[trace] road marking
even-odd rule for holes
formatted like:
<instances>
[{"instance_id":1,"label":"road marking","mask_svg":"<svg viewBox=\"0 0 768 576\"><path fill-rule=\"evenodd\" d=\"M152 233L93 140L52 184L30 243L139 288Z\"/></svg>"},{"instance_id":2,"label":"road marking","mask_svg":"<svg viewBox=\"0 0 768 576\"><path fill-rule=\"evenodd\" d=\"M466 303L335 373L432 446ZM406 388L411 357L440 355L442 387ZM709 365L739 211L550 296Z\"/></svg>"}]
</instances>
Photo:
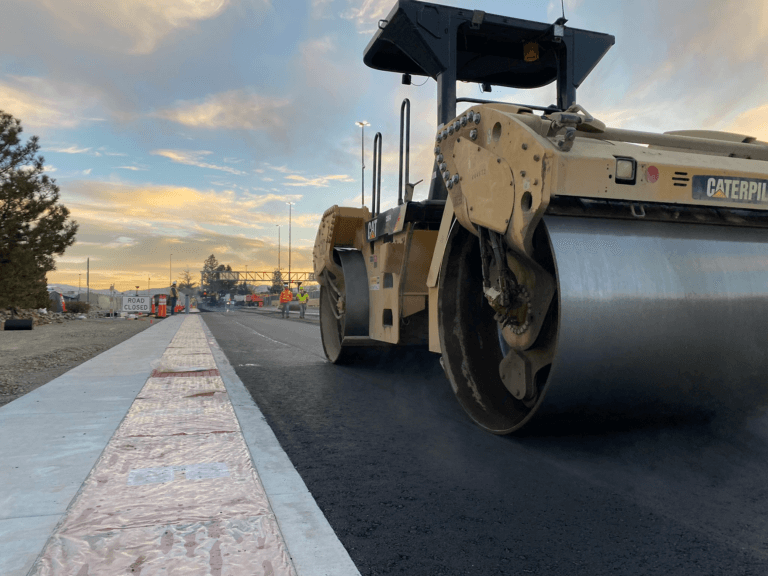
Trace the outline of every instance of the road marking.
<instances>
[{"instance_id":1,"label":"road marking","mask_svg":"<svg viewBox=\"0 0 768 576\"><path fill-rule=\"evenodd\" d=\"M272 342L283 346L288 346L288 344L273 339L237 321L235 321L236 323L255 334Z\"/></svg>"}]
</instances>

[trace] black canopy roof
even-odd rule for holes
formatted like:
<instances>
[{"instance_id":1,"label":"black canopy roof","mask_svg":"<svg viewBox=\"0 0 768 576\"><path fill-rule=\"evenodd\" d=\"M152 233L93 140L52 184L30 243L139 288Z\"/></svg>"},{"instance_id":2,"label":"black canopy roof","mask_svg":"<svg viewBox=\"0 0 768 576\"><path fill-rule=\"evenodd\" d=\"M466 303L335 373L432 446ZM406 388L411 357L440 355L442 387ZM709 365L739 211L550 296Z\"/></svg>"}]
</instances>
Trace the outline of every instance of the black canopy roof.
<instances>
[{"instance_id":1,"label":"black canopy roof","mask_svg":"<svg viewBox=\"0 0 768 576\"><path fill-rule=\"evenodd\" d=\"M560 65L567 63L568 87L578 87L616 40L611 35L564 27L562 38L555 38L553 25L412 0L399 0L365 49L363 62L370 67L379 70L435 77L455 68L455 80L483 83L514 88L534 88L546 85L558 79ZM532 41L538 45L539 58L527 63L524 58L524 46Z\"/></svg>"}]
</instances>

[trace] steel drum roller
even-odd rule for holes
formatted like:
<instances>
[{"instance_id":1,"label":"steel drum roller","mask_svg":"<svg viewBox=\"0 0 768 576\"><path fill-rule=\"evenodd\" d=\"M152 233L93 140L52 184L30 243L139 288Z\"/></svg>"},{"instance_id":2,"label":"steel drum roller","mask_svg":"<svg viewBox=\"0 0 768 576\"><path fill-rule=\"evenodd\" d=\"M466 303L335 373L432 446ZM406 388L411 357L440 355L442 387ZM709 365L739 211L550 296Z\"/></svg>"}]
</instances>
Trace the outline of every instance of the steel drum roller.
<instances>
[{"instance_id":1,"label":"steel drum roller","mask_svg":"<svg viewBox=\"0 0 768 576\"><path fill-rule=\"evenodd\" d=\"M559 321L556 352L542 398L537 402L546 411L573 411L578 408L628 412L656 403L657 408L673 410L695 406L731 404L750 408L764 399L762 389L768 367L768 327L768 234L764 229L642 221L546 216L545 221L556 266Z\"/></svg>"}]
</instances>

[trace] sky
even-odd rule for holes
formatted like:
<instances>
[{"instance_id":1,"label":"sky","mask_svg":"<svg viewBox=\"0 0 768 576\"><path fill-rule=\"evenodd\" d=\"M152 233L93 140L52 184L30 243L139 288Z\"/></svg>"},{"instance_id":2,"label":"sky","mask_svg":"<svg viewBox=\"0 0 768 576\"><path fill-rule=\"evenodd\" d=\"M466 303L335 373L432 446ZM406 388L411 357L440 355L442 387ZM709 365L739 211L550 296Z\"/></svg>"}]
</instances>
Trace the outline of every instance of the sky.
<instances>
[{"instance_id":1,"label":"sky","mask_svg":"<svg viewBox=\"0 0 768 576\"><path fill-rule=\"evenodd\" d=\"M364 48L395 2L391 0L71 0L0 0L0 109L21 119L25 137L39 136L46 169L61 189L61 199L79 225L77 239L48 276L49 284L86 285L86 258L90 258L90 288L165 286L186 268L196 278L209 254L236 270L269 271L288 268L289 216L292 271L312 271L311 251L321 215L330 205L361 205L361 130L354 122L367 120L365 194L370 201L372 139L377 130L383 134L382 209L396 204L399 109L403 98L411 99L411 181L429 178L436 121L436 82L415 76L411 86L401 86L399 75L372 70L361 62ZM608 125L641 130L715 129L768 138L768 4L763 0L564 0L568 26L614 34L616 43L577 92L577 102ZM443 0L445 4L551 23L561 14L560 0ZM481 94L478 85L461 83L458 95L545 105L555 102L554 85L527 92L495 88L493 94ZM415 199L425 199L429 187L417 185Z\"/></svg>"}]
</instances>

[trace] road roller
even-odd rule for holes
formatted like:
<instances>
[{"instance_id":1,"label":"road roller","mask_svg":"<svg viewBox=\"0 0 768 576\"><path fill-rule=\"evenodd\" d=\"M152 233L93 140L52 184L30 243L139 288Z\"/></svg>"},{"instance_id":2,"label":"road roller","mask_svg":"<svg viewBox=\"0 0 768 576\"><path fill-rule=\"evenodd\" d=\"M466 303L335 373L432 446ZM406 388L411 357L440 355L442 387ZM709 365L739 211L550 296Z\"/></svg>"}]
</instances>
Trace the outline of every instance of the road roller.
<instances>
[{"instance_id":1,"label":"road roller","mask_svg":"<svg viewBox=\"0 0 768 576\"><path fill-rule=\"evenodd\" d=\"M474 423L495 434L507 434L523 428L538 412L645 408L678 410L698 401L760 403L767 361L766 305L768 300L768 144L746 135L704 130L655 133L608 127L576 102L576 90L615 42L612 35L568 27L564 18L548 24L411 0L400 0L381 22L363 54L367 67L400 74L407 85L413 75L434 78L437 85L437 120L434 141L434 163L427 200L414 201L409 172L410 102L401 106L399 182L396 207L381 211L381 133L374 137L370 206L328 208L320 223L313 254L316 279L321 284L320 321L324 352L332 364L369 361L372 354L393 354L407 346L423 346L436 353L458 401ZM555 104L527 105L489 99L457 98L456 82L477 83L486 94L495 86L529 90L555 83Z\"/></svg>"}]
</instances>

